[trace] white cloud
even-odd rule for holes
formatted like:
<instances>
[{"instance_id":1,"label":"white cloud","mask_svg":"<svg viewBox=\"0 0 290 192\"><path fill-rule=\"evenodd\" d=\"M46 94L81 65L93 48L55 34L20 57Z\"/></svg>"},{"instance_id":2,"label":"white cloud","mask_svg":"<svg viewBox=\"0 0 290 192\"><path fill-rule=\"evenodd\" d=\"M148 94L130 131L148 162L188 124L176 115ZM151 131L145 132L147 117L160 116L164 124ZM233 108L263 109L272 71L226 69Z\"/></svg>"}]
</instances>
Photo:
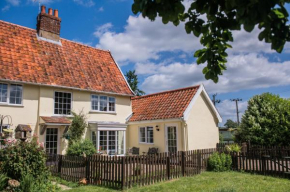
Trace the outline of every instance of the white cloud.
<instances>
[{"instance_id":1,"label":"white cloud","mask_svg":"<svg viewBox=\"0 0 290 192\"><path fill-rule=\"evenodd\" d=\"M223 119L222 125L224 125L225 122L226 124L227 119L232 119L233 121L237 121L236 108L236 103L229 100L225 100L218 104L217 103L217 108L219 112ZM239 118L241 122L241 120L242 116L247 108L247 101L240 101L238 104L240 115L239 113Z\"/></svg>"},{"instance_id":2,"label":"white cloud","mask_svg":"<svg viewBox=\"0 0 290 192\"><path fill-rule=\"evenodd\" d=\"M4 6L1 10L3 12L5 12L9 10L10 9L10 5L8 5Z\"/></svg>"},{"instance_id":3,"label":"white cloud","mask_svg":"<svg viewBox=\"0 0 290 192\"><path fill-rule=\"evenodd\" d=\"M103 12L104 10L103 6L102 8L101 6L98 10L99 12Z\"/></svg>"},{"instance_id":4,"label":"white cloud","mask_svg":"<svg viewBox=\"0 0 290 192\"><path fill-rule=\"evenodd\" d=\"M74 2L80 5L87 7L91 7L95 5L95 2L92 0L73 0Z\"/></svg>"},{"instance_id":5,"label":"white cloud","mask_svg":"<svg viewBox=\"0 0 290 192\"><path fill-rule=\"evenodd\" d=\"M152 59L157 59L160 57L160 53L166 51L182 51L186 53L192 53L202 47L198 38L191 34L186 34L183 23L176 27L171 23L164 25L159 17L153 22L146 18L145 20L140 14L139 17L129 16L128 20L123 32L118 33L111 31L103 31L103 33L98 33L99 42L98 47L111 50L116 60L120 62L128 61L135 62L143 62ZM244 31L233 31L234 42L232 43L233 49L228 49L228 53L253 53L251 52L260 53L258 52L272 53L271 45L258 40L259 29L255 28L251 33Z\"/></svg>"},{"instance_id":6,"label":"white cloud","mask_svg":"<svg viewBox=\"0 0 290 192\"><path fill-rule=\"evenodd\" d=\"M110 30L113 26L111 23L106 23L106 24L99 26L94 33L95 36L98 37L99 37L106 33L111 33L109 32Z\"/></svg>"},{"instance_id":7,"label":"white cloud","mask_svg":"<svg viewBox=\"0 0 290 192\"><path fill-rule=\"evenodd\" d=\"M264 88L273 86L290 85L290 61L286 61L281 63L270 62L266 57L253 53L252 54L234 55L229 56L228 63L228 68L220 78L217 84L213 83L211 80L207 81L204 79L204 75L202 74L202 70L205 65L197 65L194 63L190 64L184 63L172 63L165 65L164 63L157 65L150 63L138 63L136 66L136 72L139 74L147 75L144 81L141 85L141 87L146 93L150 93L165 90L189 86L201 83L203 83L209 93L221 93L232 92L247 89Z\"/></svg>"},{"instance_id":8,"label":"white cloud","mask_svg":"<svg viewBox=\"0 0 290 192\"><path fill-rule=\"evenodd\" d=\"M7 0L5 1L13 6L18 6L20 4L20 0Z\"/></svg>"}]
</instances>

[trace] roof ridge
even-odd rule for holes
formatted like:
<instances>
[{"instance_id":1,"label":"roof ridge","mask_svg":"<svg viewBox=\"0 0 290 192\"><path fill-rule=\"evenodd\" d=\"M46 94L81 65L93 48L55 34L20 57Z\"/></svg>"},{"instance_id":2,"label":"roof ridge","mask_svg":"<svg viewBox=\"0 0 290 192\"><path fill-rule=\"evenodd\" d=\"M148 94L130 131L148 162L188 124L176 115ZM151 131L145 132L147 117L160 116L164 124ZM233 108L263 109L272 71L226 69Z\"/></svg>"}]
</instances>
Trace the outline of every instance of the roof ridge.
<instances>
[{"instance_id":1,"label":"roof ridge","mask_svg":"<svg viewBox=\"0 0 290 192\"><path fill-rule=\"evenodd\" d=\"M77 44L91 48L102 51L109 52L111 51L109 50L107 50L91 46L83 44L82 43L67 39L60 37L60 39L71 42ZM2 22L10 25L19 27L27 29L32 31L36 31L36 29L34 29L27 27L17 24L5 21L0 19L0 22Z\"/></svg>"},{"instance_id":2,"label":"roof ridge","mask_svg":"<svg viewBox=\"0 0 290 192\"><path fill-rule=\"evenodd\" d=\"M138 96L130 98L135 100L137 99L140 99L156 95L166 94L167 93L180 91L194 88L199 87L202 85L201 84L195 85L187 87L175 89L164 91L150 94L142 96Z\"/></svg>"}]
</instances>

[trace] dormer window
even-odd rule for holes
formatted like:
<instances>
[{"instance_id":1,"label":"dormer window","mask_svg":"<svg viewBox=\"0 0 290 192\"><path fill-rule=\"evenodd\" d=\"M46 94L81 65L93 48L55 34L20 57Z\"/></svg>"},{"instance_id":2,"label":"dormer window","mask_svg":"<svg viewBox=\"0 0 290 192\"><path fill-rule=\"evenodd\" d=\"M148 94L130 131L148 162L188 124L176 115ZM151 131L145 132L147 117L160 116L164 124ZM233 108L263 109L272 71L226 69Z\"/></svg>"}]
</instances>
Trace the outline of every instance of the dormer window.
<instances>
[{"instance_id":1,"label":"dormer window","mask_svg":"<svg viewBox=\"0 0 290 192\"><path fill-rule=\"evenodd\" d=\"M91 107L92 111L110 112L115 112L115 108L116 100L114 97L103 96L95 95L91 95Z\"/></svg>"},{"instance_id":2,"label":"dormer window","mask_svg":"<svg viewBox=\"0 0 290 192\"><path fill-rule=\"evenodd\" d=\"M17 105L21 105L22 103L22 95L23 89L22 85L12 84L10 84L0 83L0 103L5 104Z\"/></svg>"}]
</instances>

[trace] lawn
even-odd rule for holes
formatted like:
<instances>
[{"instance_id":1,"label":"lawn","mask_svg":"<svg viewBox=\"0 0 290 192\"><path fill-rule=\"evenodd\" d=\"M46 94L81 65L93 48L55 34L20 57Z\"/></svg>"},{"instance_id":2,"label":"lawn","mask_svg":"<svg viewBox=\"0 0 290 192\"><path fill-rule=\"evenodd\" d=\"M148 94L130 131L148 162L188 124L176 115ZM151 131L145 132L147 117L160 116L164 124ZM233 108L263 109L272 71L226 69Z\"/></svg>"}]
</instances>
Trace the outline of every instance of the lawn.
<instances>
[{"instance_id":1,"label":"lawn","mask_svg":"<svg viewBox=\"0 0 290 192\"><path fill-rule=\"evenodd\" d=\"M201 174L193 177L182 178L174 181L162 182L157 184L144 187L138 187L127 190L127 191L131 192L142 192L161 191L168 192L168 191L175 192L184 191L217 192L281 192L285 192L290 190L290 180L288 179L276 178L267 176L255 175L246 173L232 172L217 173L211 172L205 172ZM66 191L69 192L100 192L98 191L108 192L117 191L101 187L93 186L83 186Z\"/></svg>"}]
</instances>

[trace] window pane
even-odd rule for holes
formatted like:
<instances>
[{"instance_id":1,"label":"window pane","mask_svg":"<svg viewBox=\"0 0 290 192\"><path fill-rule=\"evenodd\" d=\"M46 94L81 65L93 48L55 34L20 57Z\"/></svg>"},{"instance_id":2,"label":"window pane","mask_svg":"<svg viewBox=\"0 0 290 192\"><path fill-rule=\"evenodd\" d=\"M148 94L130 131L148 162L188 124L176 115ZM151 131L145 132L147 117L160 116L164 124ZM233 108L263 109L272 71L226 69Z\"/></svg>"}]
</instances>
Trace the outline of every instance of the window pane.
<instances>
[{"instance_id":1,"label":"window pane","mask_svg":"<svg viewBox=\"0 0 290 192\"><path fill-rule=\"evenodd\" d=\"M140 130L140 142L146 142L146 136L145 131L145 127L141 127Z\"/></svg>"},{"instance_id":2,"label":"window pane","mask_svg":"<svg viewBox=\"0 0 290 192\"><path fill-rule=\"evenodd\" d=\"M91 100L92 103L92 110L98 110L98 96L96 95L92 95L92 99L91 97L92 101Z\"/></svg>"},{"instance_id":3,"label":"window pane","mask_svg":"<svg viewBox=\"0 0 290 192\"><path fill-rule=\"evenodd\" d=\"M107 111L107 96L100 96L100 111Z\"/></svg>"},{"instance_id":4,"label":"window pane","mask_svg":"<svg viewBox=\"0 0 290 192\"><path fill-rule=\"evenodd\" d=\"M18 85L12 84L10 86L10 98L9 103L12 104L21 104L22 102L22 85Z\"/></svg>"},{"instance_id":5,"label":"window pane","mask_svg":"<svg viewBox=\"0 0 290 192\"><path fill-rule=\"evenodd\" d=\"M55 114L68 115L72 114L71 113L71 93L65 93L59 92L55 92L55 111L54 109Z\"/></svg>"},{"instance_id":6,"label":"window pane","mask_svg":"<svg viewBox=\"0 0 290 192\"><path fill-rule=\"evenodd\" d=\"M94 131L92 131L92 141L95 147L96 149L97 147L97 139L96 132Z\"/></svg>"},{"instance_id":7,"label":"window pane","mask_svg":"<svg viewBox=\"0 0 290 192\"><path fill-rule=\"evenodd\" d=\"M153 139L153 127L147 127L147 143L153 143L154 142Z\"/></svg>"},{"instance_id":8,"label":"window pane","mask_svg":"<svg viewBox=\"0 0 290 192\"><path fill-rule=\"evenodd\" d=\"M6 84L0 84L0 102L7 102L8 85Z\"/></svg>"},{"instance_id":9,"label":"window pane","mask_svg":"<svg viewBox=\"0 0 290 192\"><path fill-rule=\"evenodd\" d=\"M99 131L100 135L100 144L99 142L100 149L98 150L107 150L107 131Z\"/></svg>"},{"instance_id":10,"label":"window pane","mask_svg":"<svg viewBox=\"0 0 290 192\"><path fill-rule=\"evenodd\" d=\"M115 98L111 97L109 97L109 111L115 111Z\"/></svg>"},{"instance_id":11,"label":"window pane","mask_svg":"<svg viewBox=\"0 0 290 192\"><path fill-rule=\"evenodd\" d=\"M117 131L117 144L118 148L117 150L117 154L120 155L124 154L125 149L124 148L125 131Z\"/></svg>"}]
</instances>

